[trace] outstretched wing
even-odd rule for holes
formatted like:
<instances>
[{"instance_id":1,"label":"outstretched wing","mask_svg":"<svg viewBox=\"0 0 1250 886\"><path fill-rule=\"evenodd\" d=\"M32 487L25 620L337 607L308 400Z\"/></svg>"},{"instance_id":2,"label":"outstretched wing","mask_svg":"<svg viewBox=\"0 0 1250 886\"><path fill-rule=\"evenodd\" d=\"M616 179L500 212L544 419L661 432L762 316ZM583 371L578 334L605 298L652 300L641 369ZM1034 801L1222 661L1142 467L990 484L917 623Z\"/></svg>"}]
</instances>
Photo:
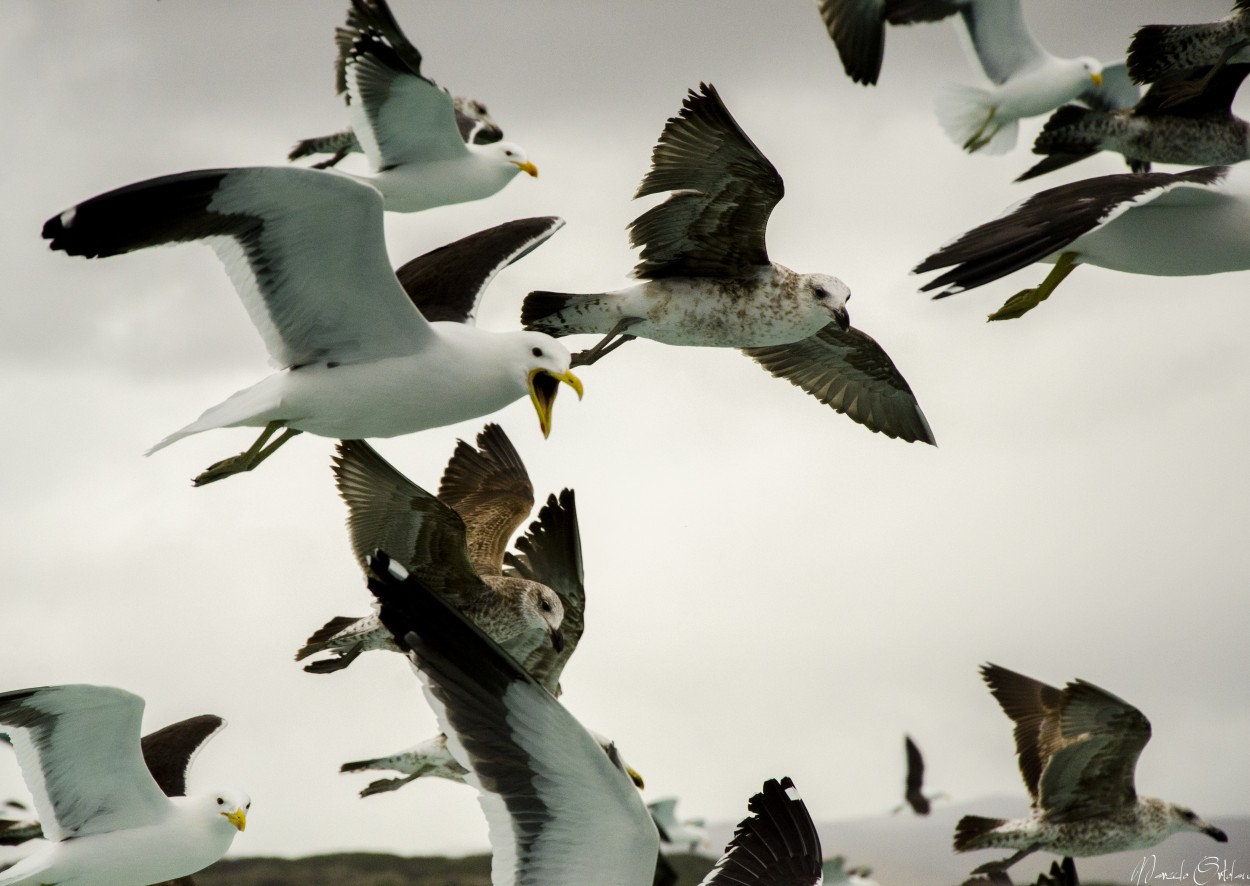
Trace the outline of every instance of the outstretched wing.
<instances>
[{"instance_id":1,"label":"outstretched wing","mask_svg":"<svg viewBox=\"0 0 1250 886\"><path fill-rule=\"evenodd\" d=\"M875 432L910 442L921 441L936 445L931 429L911 389L886 352L867 334L853 328L843 330L835 323L829 323L814 335L793 343L741 349L777 377L787 379L822 402Z\"/></svg>"},{"instance_id":2,"label":"outstretched wing","mask_svg":"<svg viewBox=\"0 0 1250 886\"><path fill-rule=\"evenodd\" d=\"M634 274L645 279L679 276L737 277L746 275L769 262L764 233L770 212L785 193L781 176L734 120L713 86L701 83L699 92L690 90L678 115L669 119L652 153L651 167L634 197L674 191L667 200L644 213L630 224L631 244L642 249Z\"/></svg>"}]
</instances>

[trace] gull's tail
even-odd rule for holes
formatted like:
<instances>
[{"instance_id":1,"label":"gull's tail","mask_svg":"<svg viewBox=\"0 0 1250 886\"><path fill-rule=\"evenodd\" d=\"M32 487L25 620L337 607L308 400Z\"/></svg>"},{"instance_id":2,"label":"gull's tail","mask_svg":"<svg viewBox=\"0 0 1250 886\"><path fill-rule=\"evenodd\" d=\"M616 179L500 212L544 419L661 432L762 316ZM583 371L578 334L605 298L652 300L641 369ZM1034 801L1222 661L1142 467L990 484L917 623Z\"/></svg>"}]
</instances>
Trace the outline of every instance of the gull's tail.
<instances>
[{"instance_id":1,"label":"gull's tail","mask_svg":"<svg viewBox=\"0 0 1250 886\"><path fill-rule=\"evenodd\" d=\"M959 84L946 84L938 93L935 100L935 109L939 124L951 139L969 152L993 155L1005 153L1015 147L1018 135L1018 120L1002 121L993 119L996 108L991 91Z\"/></svg>"},{"instance_id":2,"label":"gull's tail","mask_svg":"<svg viewBox=\"0 0 1250 886\"><path fill-rule=\"evenodd\" d=\"M238 391L221 403L211 407L192 423L169 435L150 448L144 455L150 455L185 437L205 431L225 427L247 426L264 427L271 417L270 413L281 408L281 398L279 392L272 389L275 379L281 378L280 374L275 374L248 388Z\"/></svg>"},{"instance_id":3,"label":"gull's tail","mask_svg":"<svg viewBox=\"0 0 1250 886\"><path fill-rule=\"evenodd\" d=\"M986 837L1006 822L1006 820L969 815L965 815L957 824L954 839L954 849L958 852L964 852L982 848L989 848L991 844L985 841Z\"/></svg>"},{"instance_id":4,"label":"gull's tail","mask_svg":"<svg viewBox=\"0 0 1250 886\"><path fill-rule=\"evenodd\" d=\"M312 655L330 648L330 640L346 628L354 624L358 619L350 617L334 617L307 639L305 645L295 654L295 660L299 661Z\"/></svg>"},{"instance_id":5,"label":"gull's tail","mask_svg":"<svg viewBox=\"0 0 1250 886\"><path fill-rule=\"evenodd\" d=\"M571 294L546 291L531 291L523 301L521 319L526 329L543 332L556 337L582 333L607 334L620 318L612 308L611 300L603 294Z\"/></svg>"}]
</instances>

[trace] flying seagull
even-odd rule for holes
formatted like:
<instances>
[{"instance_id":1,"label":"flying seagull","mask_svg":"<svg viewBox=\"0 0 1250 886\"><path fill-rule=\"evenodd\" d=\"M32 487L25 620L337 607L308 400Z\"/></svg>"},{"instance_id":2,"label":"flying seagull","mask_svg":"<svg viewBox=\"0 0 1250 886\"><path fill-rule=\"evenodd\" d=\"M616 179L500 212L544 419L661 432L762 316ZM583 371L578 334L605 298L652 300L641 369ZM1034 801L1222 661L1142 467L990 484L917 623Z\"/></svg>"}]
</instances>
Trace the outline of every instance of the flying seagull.
<instances>
[{"instance_id":1,"label":"flying seagull","mask_svg":"<svg viewBox=\"0 0 1250 886\"><path fill-rule=\"evenodd\" d=\"M1039 874L1034 886L1081 886L1076 870L1074 860L1070 857L1064 857L1061 861L1053 861L1048 872L1044 871ZM976 877L965 880L962 886L1012 886L1012 881L1005 871L993 871L982 877Z\"/></svg>"},{"instance_id":2,"label":"flying seagull","mask_svg":"<svg viewBox=\"0 0 1250 886\"><path fill-rule=\"evenodd\" d=\"M619 292L579 295L542 291L530 292L522 307L522 320L526 327L558 336L589 332L606 336L595 347L575 358L575 364L589 364L637 335L668 344L740 348L776 376L784 378L873 431L907 440L934 443L932 432L910 388L884 350L868 335L850 326L846 305L851 293L842 280L823 274L800 274L770 261L765 245L765 226L784 189L780 175L738 125L713 87L702 83L698 92L690 91L678 116L669 119L652 154L651 168L634 196L673 192L667 199L630 223L631 244L642 249L634 274L641 282Z\"/></svg>"},{"instance_id":3,"label":"flying seagull","mask_svg":"<svg viewBox=\"0 0 1250 886\"><path fill-rule=\"evenodd\" d=\"M171 756L155 764L168 780L162 787L144 762L139 735L144 699L118 688L84 685L62 685L0 693L0 727L10 735L48 843L0 874L1 886L36 886L69 882L77 886L140 886L187 876L217 861L229 848L235 834L245 828L250 799L237 789L204 794L166 796L163 787L185 787L185 765L180 772Z\"/></svg>"},{"instance_id":4,"label":"flying seagull","mask_svg":"<svg viewBox=\"0 0 1250 886\"><path fill-rule=\"evenodd\" d=\"M802 799L790 778L768 779L761 790L748 801L749 816L738 824L723 856L701 882L701 886L814 886L822 881L822 857L819 835Z\"/></svg>"},{"instance_id":5,"label":"flying seagull","mask_svg":"<svg viewBox=\"0 0 1250 886\"><path fill-rule=\"evenodd\" d=\"M1038 261L1055 265L1040 285L1017 293L988 318L993 321L1019 317L1043 301L1078 264L1090 264L1124 272L1160 276L1204 275L1250 269L1250 167L1240 164L1232 167L1212 166L1175 173L1113 174L1066 184L1037 193L994 220L971 230L924 260L914 270L917 274L948 267L952 269L921 287L921 291L944 289L934 298L941 298L989 283Z\"/></svg>"},{"instance_id":6,"label":"flying seagull","mask_svg":"<svg viewBox=\"0 0 1250 886\"><path fill-rule=\"evenodd\" d=\"M535 543L547 558L543 572L555 587L525 576L532 573L505 567L507 545L534 505L532 485L515 448L499 426L491 423L477 436L478 449L460 440L445 470L438 497L414 484L362 440L341 441L334 459L335 483L349 510L348 525L352 548L361 567L374 549L406 551L403 565L480 627L554 693L561 670L580 639L583 627L584 593L575 503L572 491L566 489L558 500L553 496L518 549L531 551ZM375 614L361 618L337 617L318 630L296 654L296 661L327 651L332 657L307 665L309 672L326 673L346 668L363 650L383 648L400 651Z\"/></svg>"},{"instance_id":7,"label":"flying seagull","mask_svg":"<svg viewBox=\"0 0 1250 886\"><path fill-rule=\"evenodd\" d=\"M676 813L677 797L667 797L647 804L647 809L658 830L662 843L681 848L684 851L693 852L708 842L705 819L694 819L678 820Z\"/></svg>"},{"instance_id":8,"label":"flying seagull","mask_svg":"<svg viewBox=\"0 0 1250 886\"><path fill-rule=\"evenodd\" d=\"M336 89L346 99L351 128L349 132L301 141L291 152L290 160L330 148L335 155L320 167L332 165L353 149L364 149L374 173L362 179L382 192L387 211L410 212L488 197L505 187L520 171L537 177L537 169L518 144L490 137L497 129L481 105L470 100L457 101L421 72L422 55L404 34L385 0L351 0L346 27L337 29Z\"/></svg>"},{"instance_id":9,"label":"flying seagull","mask_svg":"<svg viewBox=\"0 0 1250 886\"><path fill-rule=\"evenodd\" d=\"M205 412L199 419L154 445L149 454L189 435L216 428L244 426L264 428L249 450L211 466L194 480L198 486L254 468L301 431L339 439L398 436L491 413L528 394L547 435L556 389L562 380L581 393L581 383L569 372L569 352L551 337L531 332L486 332L464 322L432 322L411 302L390 266L384 240L380 191L334 173L296 168L255 167L190 172L143 181L87 200L46 221L42 233L53 249L91 258L115 255L165 243L205 240L222 260L273 361L284 368ZM497 271L541 243L563 224L557 217L515 221L472 236L473 268L445 267L430 279L464 300L474 304Z\"/></svg>"},{"instance_id":10,"label":"flying seagull","mask_svg":"<svg viewBox=\"0 0 1250 886\"><path fill-rule=\"evenodd\" d=\"M478 789L492 844L492 882L568 886L596 883L651 885L659 846L658 834L615 746L608 753L550 692L473 623L381 551L370 558L369 586L380 602L380 618L406 652L423 685L455 760L467 769L466 781Z\"/></svg>"},{"instance_id":11,"label":"flying seagull","mask_svg":"<svg viewBox=\"0 0 1250 886\"><path fill-rule=\"evenodd\" d=\"M1215 77L1226 64L1250 62L1250 0L1235 0L1233 11L1218 22L1176 25L1147 25L1138 29L1130 43L1127 60L1129 75L1138 82L1153 82L1196 68L1209 68L1205 77ZM1201 78L1182 90L1182 95L1203 91L1208 84Z\"/></svg>"},{"instance_id":12,"label":"flying seagull","mask_svg":"<svg viewBox=\"0 0 1250 886\"><path fill-rule=\"evenodd\" d=\"M905 750L907 765L905 781L905 802L894 809L892 813L896 814L909 805L914 813L921 816L927 816L931 810L931 802L938 799L946 799L947 795L942 792L925 792L923 788L925 766L921 752L910 736L905 735Z\"/></svg>"},{"instance_id":13,"label":"flying seagull","mask_svg":"<svg viewBox=\"0 0 1250 886\"><path fill-rule=\"evenodd\" d=\"M1034 143L1033 152L1046 157L1017 178L1019 182L1069 165L1104 150L1122 153L1133 172L1149 172L1153 162L1199 165L1234 164L1250 158L1250 123L1234 115L1230 105L1250 69L1250 63L1225 66L1216 76L1208 77L1208 69L1191 69L1178 78L1156 83L1134 107L1123 109L1098 109L1072 105L1061 106L1050 118ZM1199 92L1189 89L1196 81L1206 84Z\"/></svg>"},{"instance_id":14,"label":"flying seagull","mask_svg":"<svg viewBox=\"0 0 1250 886\"><path fill-rule=\"evenodd\" d=\"M953 843L957 853L995 847L1019 850L1010 857L979 866L973 873L1004 870L1038 849L1066 856L1081 857L1148 848L1179 831L1199 831L1222 843L1228 840L1224 832L1199 818L1191 809L1159 799L1137 796L1133 770L1152 732L1148 719L1132 705L1093 684L1078 679L1061 690L993 664L985 664L980 671L994 696L1015 725L1015 739L1020 772L1032 798L1032 813L1027 819L1007 820L968 815L958 822Z\"/></svg>"},{"instance_id":15,"label":"flying seagull","mask_svg":"<svg viewBox=\"0 0 1250 886\"><path fill-rule=\"evenodd\" d=\"M838 855L822 862L822 886L879 886L878 882L871 879L871 868L860 866L846 869L844 856Z\"/></svg>"},{"instance_id":16,"label":"flying seagull","mask_svg":"<svg viewBox=\"0 0 1250 886\"><path fill-rule=\"evenodd\" d=\"M1090 57L1067 59L1054 56L1038 43L1025 23L1019 0L819 0L818 9L848 74L856 83L876 84L884 55L885 26L937 21L958 13L967 35L971 53L993 85L985 88L952 85L939 95L937 106L939 122L948 135L968 152L1001 153L1010 150L1016 143L1019 119L1046 113L1063 103L1089 95L1096 101L1104 99L1102 64Z\"/></svg>"}]
</instances>

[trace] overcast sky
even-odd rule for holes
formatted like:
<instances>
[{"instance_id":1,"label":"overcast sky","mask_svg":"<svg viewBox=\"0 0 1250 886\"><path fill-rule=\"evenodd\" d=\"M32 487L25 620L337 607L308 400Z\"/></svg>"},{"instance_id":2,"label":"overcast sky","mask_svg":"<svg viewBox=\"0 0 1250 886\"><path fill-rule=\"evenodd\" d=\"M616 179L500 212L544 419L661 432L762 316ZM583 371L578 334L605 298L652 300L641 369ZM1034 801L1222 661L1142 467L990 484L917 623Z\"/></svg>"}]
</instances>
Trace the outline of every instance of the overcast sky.
<instances>
[{"instance_id":1,"label":"overcast sky","mask_svg":"<svg viewBox=\"0 0 1250 886\"><path fill-rule=\"evenodd\" d=\"M851 321L880 341L912 385L940 443L937 449L875 436L734 352L634 343L583 373L585 400L561 394L548 441L525 400L496 415L527 462L539 498L566 485L577 489L587 580L587 633L563 678L566 704L588 726L613 737L647 782L646 798L677 794L684 814L736 820L765 777L793 776L816 819L883 815L901 791L905 730L926 750L932 780L960 799L1025 792L1016 771L1010 725L977 675L988 660L1056 684L1082 676L1140 706L1155 728L1137 771L1140 791L1188 803L1208 818L1246 811L1250 606L1246 454L1250 449L1250 275L1148 279L1082 266L1037 310L1018 322L985 324L985 315L1046 272L1041 266L941 303L920 294L909 269L940 245L1044 185L1125 169L1118 158L1098 158L1036 183L1014 185L1041 120L1025 122L1019 148L1002 158L968 157L942 135L931 109L940 82L978 82L949 23L891 30L879 88L849 82L811 1L659 0L626 3L393 0L394 10L438 83L481 100L541 170L485 201L386 219L393 264L513 217L560 214L568 226L494 282L481 313L486 328L514 328L527 290L597 291L622 285L634 260L624 228L644 207L630 202L657 136L690 87L709 80L787 183L767 238L772 258L797 270L835 273L852 288ZM94 262L50 252L38 234L44 219L96 193L152 176L204 167L281 163L296 139L341 129L346 115L333 90L333 34L347 3L7 1L0 10L4 108L0 394L2 407L0 689L80 681L122 686L147 698L146 730L207 711L230 721L197 761L192 789L238 784L253 795L253 815L233 854L287 854L366 849L418 854L485 850L487 832L472 789L437 781L361 801L367 777L338 775L340 762L396 751L438 730L404 659L372 652L338 675L307 675L291 656L327 618L369 610L328 466L333 442L304 434L255 473L196 490L189 478L252 442L252 430L211 431L145 459L144 449L270 369L260 340L210 249L187 245ZM1036 34L1054 53L1117 60L1141 23L1222 17L1228 0L1025 0ZM458 437L472 439L485 419L377 444L384 457L431 491ZM0 757L0 799L24 793L16 763Z\"/></svg>"}]
</instances>

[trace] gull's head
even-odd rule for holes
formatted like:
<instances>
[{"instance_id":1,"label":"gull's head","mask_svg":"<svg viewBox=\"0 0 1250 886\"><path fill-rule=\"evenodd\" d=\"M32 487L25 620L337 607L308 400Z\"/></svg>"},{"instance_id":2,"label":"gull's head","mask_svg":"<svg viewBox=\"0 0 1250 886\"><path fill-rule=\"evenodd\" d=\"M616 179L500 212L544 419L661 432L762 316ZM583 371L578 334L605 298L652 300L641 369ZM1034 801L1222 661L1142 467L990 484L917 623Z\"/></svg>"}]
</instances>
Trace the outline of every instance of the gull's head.
<instances>
[{"instance_id":1,"label":"gull's head","mask_svg":"<svg viewBox=\"0 0 1250 886\"><path fill-rule=\"evenodd\" d=\"M250 798L247 794L237 790L223 790L209 796L208 800L210 808L236 830L240 832L245 830L248 810L250 809Z\"/></svg>"},{"instance_id":2,"label":"gull's head","mask_svg":"<svg viewBox=\"0 0 1250 886\"><path fill-rule=\"evenodd\" d=\"M1102 67L1101 63L1096 59L1089 57L1082 57L1075 60L1080 64L1084 76L1097 87L1101 87L1103 82Z\"/></svg>"},{"instance_id":3,"label":"gull's head","mask_svg":"<svg viewBox=\"0 0 1250 886\"><path fill-rule=\"evenodd\" d=\"M509 167L510 171L522 171L533 177L538 177L538 169L528 158L523 148L512 142L502 141L492 143L472 146L480 156L493 158L503 165Z\"/></svg>"},{"instance_id":4,"label":"gull's head","mask_svg":"<svg viewBox=\"0 0 1250 886\"><path fill-rule=\"evenodd\" d=\"M562 652L565 644L564 635L560 629L564 615L563 603L557 594L549 588L535 582L530 582L524 593L524 607L539 621L545 626L551 641L551 646L558 652Z\"/></svg>"},{"instance_id":5,"label":"gull's head","mask_svg":"<svg viewBox=\"0 0 1250 886\"><path fill-rule=\"evenodd\" d=\"M824 312L830 320L836 323L841 329L846 330L850 325L847 303L851 296L849 288L838 278L823 274L806 275L804 283L805 289L802 293L805 302L818 312Z\"/></svg>"},{"instance_id":6,"label":"gull's head","mask_svg":"<svg viewBox=\"0 0 1250 886\"><path fill-rule=\"evenodd\" d=\"M544 333L532 332L518 333L516 341L522 349L521 364L524 368L525 381L544 436L550 436L553 406L560 382L567 384L575 390L580 400L583 394L582 382L569 371L571 357L567 349L554 338Z\"/></svg>"},{"instance_id":7,"label":"gull's head","mask_svg":"<svg viewBox=\"0 0 1250 886\"><path fill-rule=\"evenodd\" d=\"M1194 831L1205 834L1218 842L1228 842L1227 834L1221 829L1206 822L1191 809L1177 804L1167 804L1168 822L1171 832Z\"/></svg>"}]
</instances>

